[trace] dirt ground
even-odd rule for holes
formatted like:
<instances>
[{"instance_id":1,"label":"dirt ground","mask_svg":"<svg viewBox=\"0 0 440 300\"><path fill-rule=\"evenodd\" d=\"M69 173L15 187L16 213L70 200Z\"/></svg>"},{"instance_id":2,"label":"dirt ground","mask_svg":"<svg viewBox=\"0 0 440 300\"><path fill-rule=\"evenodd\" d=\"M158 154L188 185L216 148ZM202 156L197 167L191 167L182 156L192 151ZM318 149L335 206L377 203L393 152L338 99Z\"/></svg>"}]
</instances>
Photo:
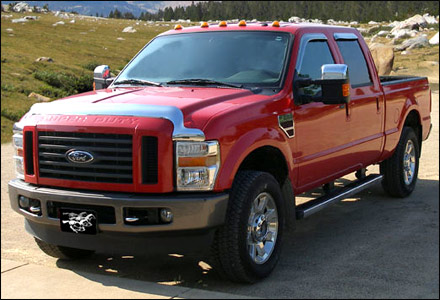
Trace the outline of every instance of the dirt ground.
<instances>
[{"instance_id":1,"label":"dirt ground","mask_svg":"<svg viewBox=\"0 0 440 300\"><path fill-rule=\"evenodd\" d=\"M287 233L280 262L274 272L267 279L253 285L241 285L219 280L215 273L208 270L206 264L193 257L168 256L150 257L112 256L98 253L89 259L73 262L67 262L48 257L39 250L30 235L24 231L23 217L11 210L7 190L7 182L14 177L12 161L12 146L8 144L1 145L1 257L17 261L39 264L52 267L68 269L87 277L87 273L97 273L130 278L170 285L188 286L211 290L265 298L439 298L439 97L438 90L433 92L432 132L430 137L423 145L418 183L415 191L410 197L403 199L392 199L383 192L379 184L349 199L343 201L309 218L298 222L296 231ZM369 172L377 172L377 167L372 167Z\"/></svg>"}]
</instances>

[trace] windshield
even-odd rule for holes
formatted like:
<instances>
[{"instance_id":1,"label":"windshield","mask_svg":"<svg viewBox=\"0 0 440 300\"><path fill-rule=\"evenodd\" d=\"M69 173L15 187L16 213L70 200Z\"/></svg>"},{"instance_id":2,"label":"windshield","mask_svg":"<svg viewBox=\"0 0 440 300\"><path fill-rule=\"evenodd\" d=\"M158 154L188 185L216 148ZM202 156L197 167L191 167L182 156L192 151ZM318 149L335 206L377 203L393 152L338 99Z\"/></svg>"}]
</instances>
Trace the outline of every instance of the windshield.
<instances>
[{"instance_id":1,"label":"windshield","mask_svg":"<svg viewBox=\"0 0 440 300\"><path fill-rule=\"evenodd\" d=\"M156 83L183 84L181 80L197 85L201 79L213 82L233 84L240 86L279 87L281 83L288 50L290 34L278 32L254 32L230 31L228 32L189 33L157 37L142 50L119 75L114 85L131 82L135 84L133 80Z\"/></svg>"}]
</instances>

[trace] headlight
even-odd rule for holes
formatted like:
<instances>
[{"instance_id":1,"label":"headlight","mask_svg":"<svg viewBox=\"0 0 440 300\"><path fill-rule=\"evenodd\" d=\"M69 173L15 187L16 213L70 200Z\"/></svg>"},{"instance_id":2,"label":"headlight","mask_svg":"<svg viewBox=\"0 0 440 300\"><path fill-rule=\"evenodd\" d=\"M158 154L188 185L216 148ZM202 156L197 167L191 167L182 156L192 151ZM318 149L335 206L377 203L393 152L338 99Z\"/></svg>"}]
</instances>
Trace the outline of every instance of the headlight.
<instances>
[{"instance_id":1,"label":"headlight","mask_svg":"<svg viewBox=\"0 0 440 300\"><path fill-rule=\"evenodd\" d=\"M17 177L21 179L24 179L24 174L23 153L23 129L16 124L18 123L15 123L13 127L13 144L15 151L13 158L15 162L15 168Z\"/></svg>"},{"instance_id":2,"label":"headlight","mask_svg":"<svg viewBox=\"0 0 440 300\"><path fill-rule=\"evenodd\" d=\"M176 161L177 191L205 191L213 189L220 164L220 156L219 143L216 141L210 141L206 142L176 142Z\"/></svg>"}]
</instances>

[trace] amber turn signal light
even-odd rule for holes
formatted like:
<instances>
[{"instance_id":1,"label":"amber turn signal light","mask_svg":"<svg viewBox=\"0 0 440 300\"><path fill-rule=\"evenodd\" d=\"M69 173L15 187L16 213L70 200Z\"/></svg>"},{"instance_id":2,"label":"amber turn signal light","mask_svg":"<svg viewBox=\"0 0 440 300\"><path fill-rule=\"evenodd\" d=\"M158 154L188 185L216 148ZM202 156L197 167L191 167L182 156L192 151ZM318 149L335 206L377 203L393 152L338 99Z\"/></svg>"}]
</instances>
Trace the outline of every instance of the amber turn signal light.
<instances>
[{"instance_id":1,"label":"amber turn signal light","mask_svg":"<svg viewBox=\"0 0 440 300\"><path fill-rule=\"evenodd\" d=\"M350 94L350 84L346 83L347 84L343 84L342 87L342 91L343 97L348 97Z\"/></svg>"},{"instance_id":2,"label":"amber turn signal light","mask_svg":"<svg viewBox=\"0 0 440 300\"><path fill-rule=\"evenodd\" d=\"M216 162L216 158L215 156L211 156L209 157L179 157L179 167L188 167L207 166L214 165Z\"/></svg>"}]
</instances>

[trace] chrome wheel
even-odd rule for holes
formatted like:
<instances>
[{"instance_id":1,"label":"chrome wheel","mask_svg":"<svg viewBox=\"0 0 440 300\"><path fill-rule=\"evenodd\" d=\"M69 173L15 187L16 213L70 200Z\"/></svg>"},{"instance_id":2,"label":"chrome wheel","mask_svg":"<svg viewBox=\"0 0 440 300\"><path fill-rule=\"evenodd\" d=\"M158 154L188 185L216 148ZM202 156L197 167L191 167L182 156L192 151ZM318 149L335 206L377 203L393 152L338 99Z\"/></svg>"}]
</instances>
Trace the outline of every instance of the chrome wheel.
<instances>
[{"instance_id":1,"label":"chrome wheel","mask_svg":"<svg viewBox=\"0 0 440 300\"><path fill-rule=\"evenodd\" d=\"M408 140L406 145L404 154L403 159L403 165L404 173L403 171L404 180L406 185L410 185L412 182L414 178L416 162L416 153L414 145L412 140Z\"/></svg>"},{"instance_id":2,"label":"chrome wheel","mask_svg":"<svg viewBox=\"0 0 440 300\"><path fill-rule=\"evenodd\" d=\"M248 222L247 235L247 246L248 252L252 260L257 264L263 264L269 259L275 247L279 227L278 214L275 201L269 193L263 192L258 195L254 200L252 204L251 211Z\"/></svg>"}]
</instances>

